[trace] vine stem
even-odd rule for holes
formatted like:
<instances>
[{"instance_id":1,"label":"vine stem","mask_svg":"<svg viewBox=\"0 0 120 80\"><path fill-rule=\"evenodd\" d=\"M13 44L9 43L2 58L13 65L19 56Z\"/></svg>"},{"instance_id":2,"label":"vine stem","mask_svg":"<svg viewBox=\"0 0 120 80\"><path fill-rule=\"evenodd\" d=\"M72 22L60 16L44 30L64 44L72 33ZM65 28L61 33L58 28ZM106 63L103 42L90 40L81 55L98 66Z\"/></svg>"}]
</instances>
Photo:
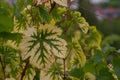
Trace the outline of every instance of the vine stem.
<instances>
[{"instance_id":1,"label":"vine stem","mask_svg":"<svg viewBox=\"0 0 120 80\"><path fill-rule=\"evenodd\" d=\"M5 66L4 66L0 55L0 62L2 67L3 73L3 80L5 80Z\"/></svg>"},{"instance_id":2,"label":"vine stem","mask_svg":"<svg viewBox=\"0 0 120 80\"><path fill-rule=\"evenodd\" d=\"M29 57L28 60L27 59L26 64L21 74L21 76L20 80L23 80L24 77L29 64Z\"/></svg>"},{"instance_id":3,"label":"vine stem","mask_svg":"<svg viewBox=\"0 0 120 80\"><path fill-rule=\"evenodd\" d=\"M67 79L66 78L66 62L65 62L67 58L69 55L68 55L64 58L63 59L63 80ZM64 20L65 22L68 18L69 11L70 5L69 7L70 0L67 0L68 7L67 10L64 15ZM63 35L64 34L65 35L64 38L66 41L67 37L66 32L68 31L69 27L67 25L64 29Z\"/></svg>"},{"instance_id":4,"label":"vine stem","mask_svg":"<svg viewBox=\"0 0 120 80\"><path fill-rule=\"evenodd\" d=\"M65 71L66 73L66 69L65 60L67 59L63 58L63 80L67 79L66 78Z\"/></svg>"}]
</instances>

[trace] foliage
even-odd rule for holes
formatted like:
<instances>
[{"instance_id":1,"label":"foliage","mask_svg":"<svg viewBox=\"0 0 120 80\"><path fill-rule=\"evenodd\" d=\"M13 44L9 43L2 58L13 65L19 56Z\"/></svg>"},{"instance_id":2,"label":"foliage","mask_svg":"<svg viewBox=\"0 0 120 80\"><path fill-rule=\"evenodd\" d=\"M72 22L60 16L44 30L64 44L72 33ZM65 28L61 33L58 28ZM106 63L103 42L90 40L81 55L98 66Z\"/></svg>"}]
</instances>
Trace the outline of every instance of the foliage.
<instances>
[{"instance_id":1,"label":"foliage","mask_svg":"<svg viewBox=\"0 0 120 80\"><path fill-rule=\"evenodd\" d=\"M112 36L113 40L109 37L102 41L102 37L100 33L96 28L95 26L90 26L86 21L84 17L82 17L80 12L73 10L70 9L70 5L68 5L72 2L67 2L67 0L31 0L27 0L23 1L19 0L14 4L10 5L3 1L0 2L0 10L3 12L0 12L0 69L1 71L0 76L0 80L14 79L17 80L53 80L116 80L120 79L120 75L119 71L120 69L119 60L120 56L119 54L120 52L118 48L112 47L111 42L114 42L114 39L119 40L120 39L116 36Z\"/></svg>"}]
</instances>

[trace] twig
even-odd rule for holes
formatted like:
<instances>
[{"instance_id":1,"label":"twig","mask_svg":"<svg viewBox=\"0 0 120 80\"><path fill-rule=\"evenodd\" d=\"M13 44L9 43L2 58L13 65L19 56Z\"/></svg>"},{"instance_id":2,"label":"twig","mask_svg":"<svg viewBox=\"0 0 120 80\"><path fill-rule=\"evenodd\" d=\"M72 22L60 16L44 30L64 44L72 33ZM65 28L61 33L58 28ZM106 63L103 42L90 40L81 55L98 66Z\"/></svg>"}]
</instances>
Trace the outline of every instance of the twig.
<instances>
[{"instance_id":1,"label":"twig","mask_svg":"<svg viewBox=\"0 0 120 80\"><path fill-rule=\"evenodd\" d=\"M3 80L5 80L5 68L2 62L1 55L0 58L0 62L2 67L3 73Z\"/></svg>"}]
</instances>

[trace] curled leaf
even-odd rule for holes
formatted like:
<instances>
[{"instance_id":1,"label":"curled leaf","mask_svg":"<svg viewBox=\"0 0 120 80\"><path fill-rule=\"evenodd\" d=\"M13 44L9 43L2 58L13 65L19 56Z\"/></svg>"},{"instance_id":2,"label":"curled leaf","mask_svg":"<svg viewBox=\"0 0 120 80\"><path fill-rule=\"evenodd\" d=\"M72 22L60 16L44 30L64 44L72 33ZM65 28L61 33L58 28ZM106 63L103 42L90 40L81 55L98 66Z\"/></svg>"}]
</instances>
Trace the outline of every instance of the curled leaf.
<instances>
[{"instance_id":1,"label":"curled leaf","mask_svg":"<svg viewBox=\"0 0 120 80\"><path fill-rule=\"evenodd\" d=\"M81 46L77 40L73 39L73 53L74 53L72 57L72 61L71 59L72 64L77 65L75 64L80 64L77 66L83 67L85 65L86 61L86 57L83 51Z\"/></svg>"}]
</instances>

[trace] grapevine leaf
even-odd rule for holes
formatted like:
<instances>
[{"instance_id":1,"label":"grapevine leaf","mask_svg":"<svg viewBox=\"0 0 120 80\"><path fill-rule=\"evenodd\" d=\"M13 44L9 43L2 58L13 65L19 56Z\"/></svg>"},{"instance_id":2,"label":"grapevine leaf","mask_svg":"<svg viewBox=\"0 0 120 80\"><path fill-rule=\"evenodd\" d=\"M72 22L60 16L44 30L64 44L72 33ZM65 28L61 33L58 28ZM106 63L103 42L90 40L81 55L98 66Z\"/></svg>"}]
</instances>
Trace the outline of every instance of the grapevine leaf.
<instances>
[{"instance_id":1,"label":"grapevine leaf","mask_svg":"<svg viewBox=\"0 0 120 80\"><path fill-rule=\"evenodd\" d=\"M77 23L79 27L82 31L83 32L86 34L87 33L89 29L89 25L86 21L84 17L81 17L81 13L77 11L70 11L70 15L72 19L72 22L76 23L76 25Z\"/></svg>"},{"instance_id":2,"label":"grapevine leaf","mask_svg":"<svg viewBox=\"0 0 120 80\"><path fill-rule=\"evenodd\" d=\"M61 20L64 13L66 9L65 8L55 7L50 14L51 15L53 19L57 20Z\"/></svg>"},{"instance_id":3,"label":"grapevine leaf","mask_svg":"<svg viewBox=\"0 0 120 80\"><path fill-rule=\"evenodd\" d=\"M22 38L22 34L20 33L15 33L5 32L1 32L0 34L0 38L4 38L2 39L7 40L15 41L15 43L19 44Z\"/></svg>"},{"instance_id":4,"label":"grapevine leaf","mask_svg":"<svg viewBox=\"0 0 120 80\"><path fill-rule=\"evenodd\" d=\"M13 28L13 23L12 18L11 18L9 13L7 9L5 8L3 7L5 6L0 6L0 32L7 31L11 31Z\"/></svg>"},{"instance_id":5,"label":"grapevine leaf","mask_svg":"<svg viewBox=\"0 0 120 80\"><path fill-rule=\"evenodd\" d=\"M111 35L106 37L105 37L103 41L102 42L102 47L111 46L112 47L116 47L114 48L119 49L120 41L120 36L118 35Z\"/></svg>"},{"instance_id":6,"label":"grapevine leaf","mask_svg":"<svg viewBox=\"0 0 120 80\"><path fill-rule=\"evenodd\" d=\"M26 27L31 27L31 20L32 22L31 11L30 10L32 9L31 5L27 5L24 9L20 11L16 11L14 18L14 27L18 30L24 29L24 30L28 28ZM16 8L16 10L17 10L17 9Z\"/></svg>"},{"instance_id":7,"label":"grapevine leaf","mask_svg":"<svg viewBox=\"0 0 120 80\"><path fill-rule=\"evenodd\" d=\"M27 53L23 54L24 56L24 57L28 58L26 57L31 56L30 60L32 60L31 63L33 62L33 64L36 63L39 65L40 64L45 64L48 60L48 56L46 55L50 55L52 54L58 57L63 58L65 57L67 48L66 49L66 44L65 39L64 41L61 37L60 39L60 36L62 32L60 28L58 28L55 26L50 25L46 24L47 25L40 26L40 29L39 27L37 34L35 31L33 35L32 33L32 36L28 36L28 39L24 37L23 39L23 43L21 44L19 45L21 45L21 49ZM27 45L23 47L23 46L26 42ZM34 62L33 60L34 58Z\"/></svg>"},{"instance_id":8,"label":"grapevine leaf","mask_svg":"<svg viewBox=\"0 0 120 80\"><path fill-rule=\"evenodd\" d=\"M17 53L18 50L17 50L12 47L8 45L3 45L5 46L0 46L0 58L2 62L4 59L4 64L6 64L6 70L11 70L5 73L9 74L7 75L11 75L15 77L16 77L16 74L17 76L19 72L17 71L19 71L18 68L18 67L20 63L19 55ZM5 59L4 57L5 55ZM19 56L16 56L17 55ZM15 73L15 71L16 71L16 72Z\"/></svg>"},{"instance_id":9,"label":"grapevine leaf","mask_svg":"<svg viewBox=\"0 0 120 80\"><path fill-rule=\"evenodd\" d=\"M62 64L58 63L59 62L56 62L52 63L52 64L48 70L46 75L50 75L50 76L52 80L56 80L57 79L57 75L61 75L62 73Z\"/></svg>"},{"instance_id":10,"label":"grapevine leaf","mask_svg":"<svg viewBox=\"0 0 120 80\"><path fill-rule=\"evenodd\" d=\"M39 14L41 15L39 15L42 21L45 22L49 23L51 19L50 14L49 16L48 10L47 12L43 6L40 6L39 9Z\"/></svg>"}]
</instances>

